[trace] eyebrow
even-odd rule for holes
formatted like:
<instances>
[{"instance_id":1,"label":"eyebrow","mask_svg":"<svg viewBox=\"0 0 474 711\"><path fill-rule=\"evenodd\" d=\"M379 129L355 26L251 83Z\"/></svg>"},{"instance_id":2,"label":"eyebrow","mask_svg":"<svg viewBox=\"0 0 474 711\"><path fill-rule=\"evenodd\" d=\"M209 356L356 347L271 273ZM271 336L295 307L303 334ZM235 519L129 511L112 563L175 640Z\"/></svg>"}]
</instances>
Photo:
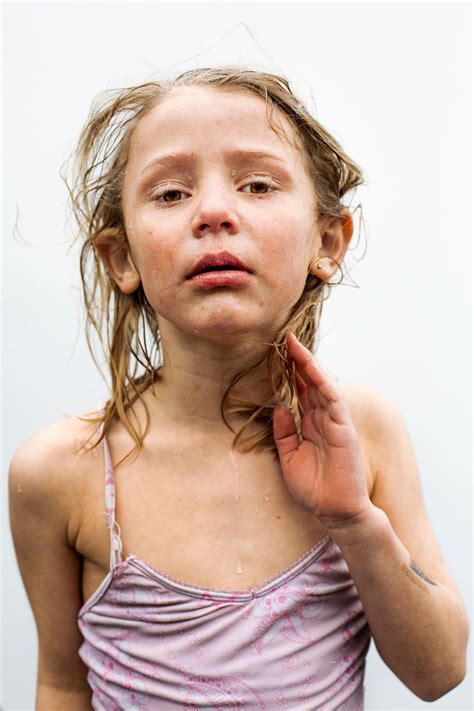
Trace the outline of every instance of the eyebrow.
<instances>
[{"instance_id":1,"label":"eyebrow","mask_svg":"<svg viewBox=\"0 0 474 711\"><path fill-rule=\"evenodd\" d=\"M188 153L176 152L157 156L145 165L140 174L141 176L153 169L161 167L185 167L196 160ZM236 163L243 163L249 160L256 159L273 161L285 165L289 165L285 159L274 154L259 150L234 149L224 153L226 160Z\"/></svg>"}]
</instances>

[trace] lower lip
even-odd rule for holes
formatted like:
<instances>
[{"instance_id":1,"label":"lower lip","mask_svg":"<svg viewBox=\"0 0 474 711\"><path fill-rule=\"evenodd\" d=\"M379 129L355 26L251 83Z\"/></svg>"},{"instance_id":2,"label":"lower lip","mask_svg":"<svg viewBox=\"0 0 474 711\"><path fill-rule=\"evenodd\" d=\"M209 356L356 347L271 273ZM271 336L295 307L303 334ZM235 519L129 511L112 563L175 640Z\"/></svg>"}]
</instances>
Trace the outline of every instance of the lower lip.
<instances>
[{"instance_id":1,"label":"lower lip","mask_svg":"<svg viewBox=\"0 0 474 711\"><path fill-rule=\"evenodd\" d=\"M251 275L249 272L240 270L214 270L216 271L205 272L195 275L189 280L198 286L207 287L234 286L238 286L247 284Z\"/></svg>"}]
</instances>

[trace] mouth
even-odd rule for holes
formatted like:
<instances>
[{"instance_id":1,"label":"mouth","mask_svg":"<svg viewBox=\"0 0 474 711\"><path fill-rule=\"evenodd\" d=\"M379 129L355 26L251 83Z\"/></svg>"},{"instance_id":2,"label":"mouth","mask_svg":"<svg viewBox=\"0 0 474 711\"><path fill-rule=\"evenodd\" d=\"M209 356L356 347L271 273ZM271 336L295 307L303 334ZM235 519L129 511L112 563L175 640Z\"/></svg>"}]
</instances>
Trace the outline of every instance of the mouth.
<instances>
[{"instance_id":1,"label":"mouth","mask_svg":"<svg viewBox=\"0 0 474 711\"><path fill-rule=\"evenodd\" d=\"M224 267L219 267L215 268L209 268L190 277L189 281L194 285L207 288L216 287L226 287L245 286L251 278L250 272L232 267L228 268Z\"/></svg>"},{"instance_id":2,"label":"mouth","mask_svg":"<svg viewBox=\"0 0 474 711\"><path fill-rule=\"evenodd\" d=\"M200 275L217 273L240 272L251 274L252 270L236 256L228 252L221 252L219 253L209 253L201 257L186 276L187 279L193 279Z\"/></svg>"},{"instance_id":3,"label":"mouth","mask_svg":"<svg viewBox=\"0 0 474 711\"><path fill-rule=\"evenodd\" d=\"M229 271L246 271L230 265L224 265L220 266L209 266L199 271L194 272L190 277L191 278L198 275L208 273L215 272L220 271L218 272Z\"/></svg>"}]
</instances>

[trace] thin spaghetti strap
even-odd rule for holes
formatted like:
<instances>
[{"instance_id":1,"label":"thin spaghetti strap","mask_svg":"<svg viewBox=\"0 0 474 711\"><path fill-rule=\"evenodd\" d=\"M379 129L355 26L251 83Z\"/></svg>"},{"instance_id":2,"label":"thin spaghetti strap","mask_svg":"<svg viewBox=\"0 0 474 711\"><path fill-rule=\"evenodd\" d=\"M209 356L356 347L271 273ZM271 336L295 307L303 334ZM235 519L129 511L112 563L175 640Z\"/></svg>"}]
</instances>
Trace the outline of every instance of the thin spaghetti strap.
<instances>
[{"instance_id":1,"label":"thin spaghetti strap","mask_svg":"<svg viewBox=\"0 0 474 711\"><path fill-rule=\"evenodd\" d=\"M115 519L115 480L110 451L105 433L102 442L104 452L105 486L105 490L104 494L107 519L107 526L110 531L110 570L113 570L116 565L122 561L122 544L120 536L120 529ZM103 422L100 431L103 432Z\"/></svg>"}]
</instances>

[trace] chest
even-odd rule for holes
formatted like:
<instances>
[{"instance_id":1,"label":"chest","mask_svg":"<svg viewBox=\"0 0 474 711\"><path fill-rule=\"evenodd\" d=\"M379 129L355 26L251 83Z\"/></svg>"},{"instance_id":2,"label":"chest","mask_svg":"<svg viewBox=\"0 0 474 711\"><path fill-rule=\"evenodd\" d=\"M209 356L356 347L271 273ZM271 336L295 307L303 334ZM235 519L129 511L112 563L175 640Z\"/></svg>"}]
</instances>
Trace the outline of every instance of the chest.
<instances>
[{"instance_id":1,"label":"chest","mask_svg":"<svg viewBox=\"0 0 474 711\"><path fill-rule=\"evenodd\" d=\"M285 485L277 456L270 452L237 453L226 449L164 442L142 450L133 463L119 467L115 472L115 518L120 530L123 560L132 553L158 570L178 580L200 586L225 590L247 590L274 576L291 565L323 538L328 533L312 514L296 503ZM88 474L82 504L76 548L83 558L82 594L84 602L93 594L109 571L110 549L110 533L106 526L104 495L104 462L102 453ZM117 462L125 453L119 439L109 435L108 444L113 460ZM370 468L363 448L370 492Z\"/></svg>"}]
</instances>

